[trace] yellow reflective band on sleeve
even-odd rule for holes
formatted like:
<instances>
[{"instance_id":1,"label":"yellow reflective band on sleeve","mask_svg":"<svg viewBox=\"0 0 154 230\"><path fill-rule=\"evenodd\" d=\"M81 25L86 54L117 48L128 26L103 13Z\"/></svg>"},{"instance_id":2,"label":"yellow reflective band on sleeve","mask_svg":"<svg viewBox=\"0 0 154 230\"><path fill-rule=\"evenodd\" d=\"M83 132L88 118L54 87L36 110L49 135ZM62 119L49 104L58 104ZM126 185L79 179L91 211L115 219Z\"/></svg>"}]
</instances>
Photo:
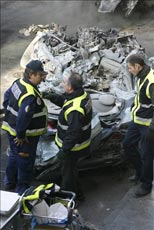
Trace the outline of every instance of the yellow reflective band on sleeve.
<instances>
[{"instance_id":1,"label":"yellow reflective band on sleeve","mask_svg":"<svg viewBox=\"0 0 154 230\"><path fill-rule=\"evenodd\" d=\"M91 139L89 139L79 144L77 144L70 150L73 151L79 151L84 149L90 145L91 141ZM62 148L63 143L62 140L61 141L59 137L58 139L58 135L56 132L55 141L60 148Z\"/></svg>"},{"instance_id":2,"label":"yellow reflective band on sleeve","mask_svg":"<svg viewBox=\"0 0 154 230\"><path fill-rule=\"evenodd\" d=\"M47 132L47 128L42 128L38 130L37 128L35 132L34 128L33 130L26 130L26 136L34 136L32 137L37 136L38 136L43 134ZM2 129L8 132L13 136L16 136L16 131L9 126L6 122L3 122L2 127Z\"/></svg>"},{"instance_id":3,"label":"yellow reflective band on sleeve","mask_svg":"<svg viewBox=\"0 0 154 230\"><path fill-rule=\"evenodd\" d=\"M135 116L134 121L136 123L142 125L149 126L152 120L153 119L148 119Z\"/></svg>"},{"instance_id":4,"label":"yellow reflective band on sleeve","mask_svg":"<svg viewBox=\"0 0 154 230\"><path fill-rule=\"evenodd\" d=\"M13 136L16 136L16 131L10 127L8 123L4 121L3 120L2 129L8 132Z\"/></svg>"},{"instance_id":5,"label":"yellow reflective band on sleeve","mask_svg":"<svg viewBox=\"0 0 154 230\"><path fill-rule=\"evenodd\" d=\"M33 130L35 129L31 130L26 130L26 136L38 136L43 134L46 133L47 129L48 128L40 128L42 129L37 129Z\"/></svg>"},{"instance_id":6,"label":"yellow reflective band on sleeve","mask_svg":"<svg viewBox=\"0 0 154 230\"><path fill-rule=\"evenodd\" d=\"M76 144L71 150L72 151L79 151L84 149L88 147L89 145L90 147L91 140L88 140L80 144Z\"/></svg>"}]
</instances>

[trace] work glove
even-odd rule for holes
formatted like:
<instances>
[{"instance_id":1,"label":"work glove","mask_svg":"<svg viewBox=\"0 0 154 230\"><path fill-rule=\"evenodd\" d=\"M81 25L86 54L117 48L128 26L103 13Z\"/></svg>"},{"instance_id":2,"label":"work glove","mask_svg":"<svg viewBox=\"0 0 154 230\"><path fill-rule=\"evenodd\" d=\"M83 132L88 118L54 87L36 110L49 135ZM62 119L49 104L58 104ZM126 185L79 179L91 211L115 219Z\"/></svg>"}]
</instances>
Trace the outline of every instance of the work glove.
<instances>
[{"instance_id":1,"label":"work glove","mask_svg":"<svg viewBox=\"0 0 154 230\"><path fill-rule=\"evenodd\" d=\"M150 143L154 143L154 130L149 128L149 129L146 136L146 140Z\"/></svg>"},{"instance_id":2,"label":"work glove","mask_svg":"<svg viewBox=\"0 0 154 230\"><path fill-rule=\"evenodd\" d=\"M65 158L69 155L61 149L60 149L58 153L57 154L57 158L60 160L62 160L67 159Z\"/></svg>"}]
</instances>

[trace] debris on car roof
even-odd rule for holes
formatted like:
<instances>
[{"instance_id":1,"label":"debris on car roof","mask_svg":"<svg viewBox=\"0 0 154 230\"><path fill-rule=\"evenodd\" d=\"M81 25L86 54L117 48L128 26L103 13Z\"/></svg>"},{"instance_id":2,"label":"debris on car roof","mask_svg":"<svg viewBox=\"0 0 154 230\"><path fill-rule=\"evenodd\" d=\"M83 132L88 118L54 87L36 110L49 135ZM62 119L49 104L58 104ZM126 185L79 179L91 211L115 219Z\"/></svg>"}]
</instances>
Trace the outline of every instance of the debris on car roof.
<instances>
[{"instance_id":1,"label":"debris on car roof","mask_svg":"<svg viewBox=\"0 0 154 230\"><path fill-rule=\"evenodd\" d=\"M31 59L39 59L43 64L45 69L48 73L46 80L40 84L40 91L48 91L53 90L61 94L63 89L61 85L63 76L72 70L79 73L83 78L86 90L93 94L92 97L94 110L101 114L100 116L107 115L111 112L119 111L119 104L123 100L129 100L133 98L135 94L135 84L126 67L126 60L129 55L135 53L140 53L146 58L144 49L138 42L133 34L126 33L125 31L121 31L116 28L111 28L106 31L97 27L81 27L77 28L76 36L68 36L67 31L67 26L63 26L53 23L50 25L32 25L27 29L22 29L19 33L23 33L27 36L33 34L35 37L25 51L21 59L20 65L24 68ZM103 104L102 99L99 99L100 95L112 95L116 98L115 103L115 107ZM101 107L100 112L96 109ZM95 105L99 103L100 105Z\"/></svg>"}]
</instances>

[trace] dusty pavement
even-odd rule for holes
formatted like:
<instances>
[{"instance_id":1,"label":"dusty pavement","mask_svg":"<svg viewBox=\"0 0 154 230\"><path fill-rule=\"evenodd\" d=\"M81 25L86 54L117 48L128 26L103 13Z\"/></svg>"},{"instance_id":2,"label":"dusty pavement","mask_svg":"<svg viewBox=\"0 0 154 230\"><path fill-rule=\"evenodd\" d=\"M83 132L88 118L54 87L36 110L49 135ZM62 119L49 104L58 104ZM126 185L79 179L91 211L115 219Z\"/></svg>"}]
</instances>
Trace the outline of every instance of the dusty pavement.
<instances>
[{"instance_id":1,"label":"dusty pavement","mask_svg":"<svg viewBox=\"0 0 154 230\"><path fill-rule=\"evenodd\" d=\"M154 55L154 12L137 12L133 14L128 18L124 17L122 12L117 11L112 14L108 14L104 15L97 12L97 7L95 5L95 1L66 1L1 1L1 101L2 103L4 90L11 84L13 80L21 74L22 70L19 64L20 59L25 49L33 38L34 37L25 37L18 33L21 28L27 28L34 23L35 25L42 24L49 24L53 22L63 25L67 25L68 27L67 31L71 34L75 33L78 26L95 26L103 28L107 30L113 27L128 30L133 32L140 44L144 47L149 57ZM116 208L131 186L127 179L129 172L117 169L111 169L107 170L99 170L95 173L94 171L81 175L82 182L87 198L85 202L80 205L79 209L85 221L92 225L95 229L102 230L102 226L104 225L106 219ZM5 153L7 148L6 136L2 133L1 138L1 154L2 160L1 174L3 180L6 161L6 157Z\"/></svg>"}]
</instances>

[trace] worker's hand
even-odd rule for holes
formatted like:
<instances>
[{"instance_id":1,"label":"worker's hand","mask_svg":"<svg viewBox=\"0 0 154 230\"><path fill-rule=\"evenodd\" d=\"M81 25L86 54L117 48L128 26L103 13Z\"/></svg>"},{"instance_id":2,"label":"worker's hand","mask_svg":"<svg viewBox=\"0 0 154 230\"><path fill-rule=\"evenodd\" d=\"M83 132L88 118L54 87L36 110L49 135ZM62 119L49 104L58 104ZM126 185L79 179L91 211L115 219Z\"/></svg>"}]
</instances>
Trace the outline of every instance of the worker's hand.
<instances>
[{"instance_id":1,"label":"worker's hand","mask_svg":"<svg viewBox=\"0 0 154 230\"><path fill-rule=\"evenodd\" d=\"M45 99L51 100L53 95L53 92L51 91L47 91L45 92L46 91L42 92L42 97Z\"/></svg>"},{"instance_id":2,"label":"worker's hand","mask_svg":"<svg viewBox=\"0 0 154 230\"><path fill-rule=\"evenodd\" d=\"M146 140L150 143L154 143L154 130L153 130L149 128L149 129L146 136Z\"/></svg>"},{"instance_id":3,"label":"worker's hand","mask_svg":"<svg viewBox=\"0 0 154 230\"><path fill-rule=\"evenodd\" d=\"M27 138L21 139L20 139L16 137L14 140L14 143L18 146L22 146L24 142L27 142L28 144L28 142Z\"/></svg>"},{"instance_id":4,"label":"worker's hand","mask_svg":"<svg viewBox=\"0 0 154 230\"><path fill-rule=\"evenodd\" d=\"M57 154L57 158L60 160L62 160L67 159L65 158L69 155L66 153L65 153L61 148Z\"/></svg>"}]
</instances>

